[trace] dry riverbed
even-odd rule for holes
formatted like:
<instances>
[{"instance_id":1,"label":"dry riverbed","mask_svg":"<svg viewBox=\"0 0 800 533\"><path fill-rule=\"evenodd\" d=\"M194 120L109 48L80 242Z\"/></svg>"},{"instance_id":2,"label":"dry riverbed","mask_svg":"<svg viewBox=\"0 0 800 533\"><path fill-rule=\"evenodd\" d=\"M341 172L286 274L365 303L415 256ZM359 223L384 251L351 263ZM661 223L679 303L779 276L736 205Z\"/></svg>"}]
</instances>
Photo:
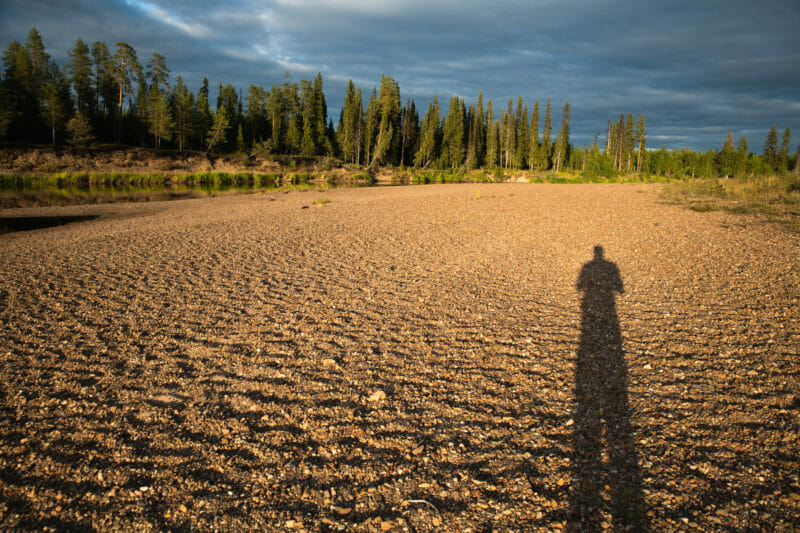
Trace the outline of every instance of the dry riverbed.
<instances>
[{"instance_id":1,"label":"dry riverbed","mask_svg":"<svg viewBox=\"0 0 800 533\"><path fill-rule=\"evenodd\" d=\"M591 185L467 184L295 192L150 203L1 211L0 218L84 216L73 223L0 235L0 530L534 531L539 530L795 530L800 524L800 236L748 217L716 212L700 213L660 202L658 185ZM593 258L594 246L603 246L604 259Z\"/></svg>"}]
</instances>

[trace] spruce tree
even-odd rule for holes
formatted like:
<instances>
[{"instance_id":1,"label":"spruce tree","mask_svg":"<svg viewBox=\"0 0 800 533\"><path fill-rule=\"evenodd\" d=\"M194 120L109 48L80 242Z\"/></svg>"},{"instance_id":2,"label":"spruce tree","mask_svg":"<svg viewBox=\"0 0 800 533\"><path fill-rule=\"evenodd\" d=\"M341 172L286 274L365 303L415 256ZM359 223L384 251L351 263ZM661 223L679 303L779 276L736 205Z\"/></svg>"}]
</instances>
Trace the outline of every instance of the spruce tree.
<instances>
[{"instance_id":1,"label":"spruce tree","mask_svg":"<svg viewBox=\"0 0 800 533\"><path fill-rule=\"evenodd\" d=\"M92 63L89 46L79 37L75 43L73 49L68 52L70 60L67 66L70 76L70 81L74 87L77 98L77 106L86 118L93 108L94 97L91 85L92 71Z\"/></svg>"},{"instance_id":2,"label":"spruce tree","mask_svg":"<svg viewBox=\"0 0 800 533\"><path fill-rule=\"evenodd\" d=\"M718 156L718 160L719 174L726 177L732 176L735 172L736 166L737 155L734 149L734 136L732 132L729 132L724 143L721 151Z\"/></svg>"},{"instance_id":3,"label":"spruce tree","mask_svg":"<svg viewBox=\"0 0 800 533\"><path fill-rule=\"evenodd\" d=\"M548 97L546 105L543 132L542 137L542 141L540 149L540 167L542 170L546 170L550 168L550 162L552 142L551 135L552 137L552 127L551 106L550 97Z\"/></svg>"},{"instance_id":4,"label":"spruce tree","mask_svg":"<svg viewBox=\"0 0 800 533\"><path fill-rule=\"evenodd\" d=\"M220 106L214 118L214 122L207 135L207 145L209 150L213 150L225 144L227 131L230 126L225 106Z\"/></svg>"},{"instance_id":5,"label":"spruce tree","mask_svg":"<svg viewBox=\"0 0 800 533\"><path fill-rule=\"evenodd\" d=\"M381 165L399 163L401 132L401 105L399 87L396 81L391 77L383 75L381 81L379 100L379 120L374 152L371 163Z\"/></svg>"},{"instance_id":6,"label":"spruce tree","mask_svg":"<svg viewBox=\"0 0 800 533\"><path fill-rule=\"evenodd\" d=\"M762 157L765 164L774 170L777 162L777 130L774 124L773 124L765 140L764 149Z\"/></svg>"},{"instance_id":7,"label":"spruce tree","mask_svg":"<svg viewBox=\"0 0 800 533\"><path fill-rule=\"evenodd\" d=\"M538 100L535 99L533 111L531 118L530 129L529 163L529 169L532 170L539 168L538 162L539 156L539 105Z\"/></svg>"},{"instance_id":8,"label":"spruce tree","mask_svg":"<svg viewBox=\"0 0 800 533\"><path fill-rule=\"evenodd\" d=\"M791 131L789 127L787 127L784 132L782 139L781 146L777 156L777 170L781 174L789 170L789 147L791 140Z\"/></svg>"},{"instance_id":9,"label":"spruce tree","mask_svg":"<svg viewBox=\"0 0 800 533\"><path fill-rule=\"evenodd\" d=\"M499 148L499 125L494 116L492 99L487 102L487 113L486 117L487 129L486 142L485 167L494 168L498 166Z\"/></svg>"},{"instance_id":10,"label":"spruce tree","mask_svg":"<svg viewBox=\"0 0 800 533\"><path fill-rule=\"evenodd\" d=\"M738 176L744 175L746 171L748 156L748 145L746 137L743 134L738 141L737 150L735 170L735 174Z\"/></svg>"},{"instance_id":11,"label":"spruce tree","mask_svg":"<svg viewBox=\"0 0 800 533\"><path fill-rule=\"evenodd\" d=\"M646 141L646 136L645 117L640 114L637 121L635 134L636 138L636 142L638 146L637 151L637 173L642 172L642 158L644 153Z\"/></svg>"},{"instance_id":12,"label":"spruce tree","mask_svg":"<svg viewBox=\"0 0 800 533\"><path fill-rule=\"evenodd\" d=\"M514 167L519 169L524 168L528 158L528 151L530 143L530 135L528 123L528 110L526 105L523 105L523 99L519 95L515 113L516 144L514 158Z\"/></svg>"},{"instance_id":13,"label":"spruce tree","mask_svg":"<svg viewBox=\"0 0 800 533\"><path fill-rule=\"evenodd\" d=\"M428 167L438 156L438 150L440 119L441 110L438 102L438 98L435 95L428 107L423 119L420 134L420 141L419 148L414 159L415 165L419 167Z\"/></svg>"},{"instance_id":14,"label":"spruce tree","mask_svg":"<svg viewBox=\"0 0 800 533\"><path fill-rule=\"evenodd\" d=\"M68 136L67 137L67 142L74 146L85 146L91 143L94 139L89 121L85 114L79 109L71 119L67 123L66 128Z\"/></svg>"},{"instance_id":15,"label":"spruce tree","mask_svg":"<svg viewBox=\"0 0 800 533\"><path fill-rule=\"evenodd\" d=\"M555 171L559 172L568 156L569 144L569 132L570 110L570 105L568 101L564 104L561 126L556 141L553 163Z\"/></svg>"}]
</instances>

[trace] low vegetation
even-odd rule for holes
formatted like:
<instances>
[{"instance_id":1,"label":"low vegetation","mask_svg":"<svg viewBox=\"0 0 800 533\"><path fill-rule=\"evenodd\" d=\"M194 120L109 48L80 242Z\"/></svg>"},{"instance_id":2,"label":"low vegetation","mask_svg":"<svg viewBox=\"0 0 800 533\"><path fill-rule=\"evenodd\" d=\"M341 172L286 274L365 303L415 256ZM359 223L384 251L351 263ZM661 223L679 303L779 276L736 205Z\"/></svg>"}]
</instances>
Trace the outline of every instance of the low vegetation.
<instances>
[{"instance_id":1,"label":"low vegetation","mask_svg":"<svg viewBox=\"0 0 800 533\"><path fill-rule=\"evenodd\" d=\"M764 215L770 219L784 223L796 230L800 231L800 177L793 175L773 175L754 178L741 177L731 178L692 179L672 182L665 188L665 193L670 201L678 202L696 211L723 210L738 213L748 213Z\"/></svg>"}]
</instances>

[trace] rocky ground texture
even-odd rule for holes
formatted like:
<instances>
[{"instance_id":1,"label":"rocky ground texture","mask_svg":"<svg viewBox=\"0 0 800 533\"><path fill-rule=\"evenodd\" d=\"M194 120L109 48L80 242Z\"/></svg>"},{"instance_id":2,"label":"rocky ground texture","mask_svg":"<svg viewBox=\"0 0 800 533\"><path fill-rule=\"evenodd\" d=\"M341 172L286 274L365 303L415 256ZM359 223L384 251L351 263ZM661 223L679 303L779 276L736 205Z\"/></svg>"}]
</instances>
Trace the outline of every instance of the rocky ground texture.
<instances>
[{"instance_id":1,"label":"rocky ground texture","mask_svg":"<svg viewBox=\"0 0 800 533\"><path fill-rule=\"evenodd\" d=\"M278 531L797 530L800 519L800 236L750 217L692 211L661 202L658 185L586 185L475 184L331 190L220 197L171 202L4 211L0 217L98 215L96 219L0 236L0 528L7 530L273 530ZM576 283L597 244L618 269L624 292L607 291L604 320L590 323ZM618 327L622 346L606 351L616 335L601 324ZM616 361L582 356L618 353Z\"/></svg>"}]
</instances>

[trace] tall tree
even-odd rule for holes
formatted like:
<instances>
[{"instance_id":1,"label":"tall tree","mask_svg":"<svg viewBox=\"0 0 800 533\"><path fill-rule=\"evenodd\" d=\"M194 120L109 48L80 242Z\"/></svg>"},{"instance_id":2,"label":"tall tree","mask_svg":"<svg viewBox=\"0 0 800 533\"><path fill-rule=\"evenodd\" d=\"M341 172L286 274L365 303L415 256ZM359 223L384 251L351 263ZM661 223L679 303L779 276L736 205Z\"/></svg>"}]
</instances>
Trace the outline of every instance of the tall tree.
<instances>
[{"instance_id":1,"label":"tall tree","mask_svg":"<svg viewBox=\"0 0 800 533\"><path fill-rule=\"evenodd\" d=\"M773 169L775 169L777 161L777 140L778 134L775 125L773 124L765 140L764 149L762 157L764 163Z\"/></svg>"},{"instance_id":2,"label":"tall tree","mask_svg":"<svg viewBox=\"0 0 800 533\"><path fill-rule=\"evenodd\" d=\"M640 114L637 121L635 134L637 146L637 173L640 173L642 168L642 157L644 152L646 141L646 136L645 117Z\"/></svg>"},{"instance_id":3,"label":"tall tree","mask_svg":"<svg viewBox=\"0 0 800 533\"><path fill-rule=\"evenodd\" d=\"M539 105L538 100L535 100L531 118L530 129L529 165L529 169L532 170L539 168L538 162L539 156Z\"/></svg>"},{"instance_id":4,"label":"tall tree","mask_svg":"<svg viewBox=\"0 0 800 533\"><path fill-rule=\"evenodd\" d=\"M68 52L70 60L67 66L70 76L70 80L75 90L78 108L84 115L88 115L91 111L94 103L94 97L92 89L92 61L90 55L90 47L80 38L78 38L72 50Z\"/></svg>"},{"instance_id":5,"label":"tall tree","mask_svg":"<svg viewBox=\"0 0 800 533\"><path fill-rule=\"evenodd\" d=\"M207 135L207 145L209 150L213 150L218 147L223 145L226 141L227 131L230 126L225 106L220 106L214 118L214 122Z\"/></svg>"},{"instance_id":6,"label":"tall tree","mask_svg":"<svg viewBox=\"0 0 800 533\"><path fill-rule=\"evenodd\" d=\"M570 105L568 101L564 104L561 126L556 139L555 148L555 152L553 162L556 173L560 171L568 155L569 145L569 137Z\"/></svg>"},{"instance_id":7,"label":"tall tree","mask_svg":"<svg viewBox=\"0 0 800 533\"><path fill-rule=\"evenodd\" d=\"M195 108L194 96L185 85L181 77L178 76L171 98L174 118L174 131L179 150L183 151L188 144L192 129L193 117L194 108Z\"/></svg>"},{"instance_id":8,"label":"tall tree","mask_svg":"<svg viewBox=\"0 0 800 533\"><path fill-rule=\"evenodd\" d=\"M392 77L383 75L381 81L380 91L378 99L379 117L378 128L374 151L371 163L381 165L398 163L400 154L401 128L401 103L398 83Z\"/></svg>"},{"instance_id":9,"label":"tall tree","mask_svg":"<svg viewBox=\"0 0 800 533\"><path fill-rule=\"evenodd\" d=\"M787 127L784 132L782 139L781 146L777 156L777 168L778 172L783 173L789 170L789 147L791 140L791 131L789 127Z\"/></svg>"},{"instance_id":10,"label":"tall tree","mask_svg":"<svg viewBox=\"0 0 800 533\"><path fill-rule=\"evenodd\" d=\"M737 145L737 149L735 171L735 175L740 176L745 174L746 170L748 155L748 143L746 138L743 134L739 140Z\"/></svg>"},{"instance_id":11,"label":"tall tree","mask_svg":"<svg viewBox=\"0 0 800 533\"><path fill-rule=\"evenodd\" d=\"M550 168L550 162L552 143L552 122L550 97L548 97L546 105L543 131L542 138L542 142L540 148L541 155L540 156L540 168L543 170Z\"/></svg>"},{"instance_id":12,"label":"tall tree","mask_svg":"<svg viewBox=\"0 0 800 533\"><path fill-rule=\"evenodd\" d=\"M500 150L499 141L499 125L497 121L494 117L493 104L491 98L487 103L487 115L486 119L487 127L486 143L485 166L492 168L497 167Z\"/></svg>"},{"instance_id":13,"label":"tall tree","mask_svg":"<svg viewBox=\"0 0 800 533\"><path fill-rule=\"evenodd\" d=\"M519 95L515 112L516 146L514 152L514 168L524 168L528 159L528 151L530 143L530 134L528 122L528 112L527 105L523 105L523 99Z\"/></svg>"},{"instance_id":14,"label":"tall tree","mask_svg":"<svg viewBox=\"0 0 800 533\"><path fill-rule=\"evenodd\" d=\"M118 91L118 113L117 142L121 141L123 99L125 94L131 92L133 81L143 76L141 64L139 62L134 48L125 42L118 42L116 52L113 57L114 65L114 78L116 82Z\"/></svg>"},{"instance_id":15,"label":"tall tree","mask_svg":"<svg viewBox=\"0 0 800 533\"><path fill-rule=\"evenodd\" d=\"M409 98L403 110L402 119L400 162L403 165L413 165L413 154L415 153L419 135L419 120L414 101Z\"/></svg>"},{"instance_id":16,"label":"tall tree","mask_svg":"<svg viewBox=\"0 0 800 533\"><path fill-rule=\"evenodd\" d=\"M161 54L154 52L151 59L148 63L146 77L148 80L151 87L156 87L162 94L166 94L169 86L168 81L170 70L167 66L165 58Z\"/></svg>"},{"instance_id":17,"label":"tall tree","mask_svg":"<svg viewBox=\"0 0 800 533\"><path fill-rule=\"evenodd\" d=\"M174 124L166 97L159 89L157 85L153 85L150 89L150 97L148 113L149 132L154 136L155 144L155 148L160 148L162 140L171 140L174 128Z\"/></svg>"},{"instance_id":18,"label":"tall tree","mask_svg":"<svg viewBox=\"0 0 800 533\"><path fill-rule=\"evenodd\" d=\"M721 151L718 156L718 160L719 174L727 177L731 176L735 173L736 165L737 155L734 149L734 136L732 132L729 132L724 143Z\"/></svg>"},{"instance_id":19,"label":"tall tree","mask_svg":"<svg viewBox=\"0 0 800 533\"><path fill-rule=\"evenodd\" d=\"M423 119L420 134L420 144L414 160L416 166L427 167L438 157L438 148L440 132L440 118L441 110L438 102L438 98L435 95L428 107Z\"/></svg>"},{"instance_id":20,"label":"tall tree","mask_svg":"<svg viewBox=\"0 0 800 533\"><path fill-rule=\"evenodd\" d=\"M58 66L54 64L50 64L46 75L46 81L43 92L43 107L42 112L47 118L50 129L52 145L56 145L56 136L65 124L67 118L71 115L72 109L72 105L70 97L69 86L66 80Z\"/></svg>"}]
</instances>

